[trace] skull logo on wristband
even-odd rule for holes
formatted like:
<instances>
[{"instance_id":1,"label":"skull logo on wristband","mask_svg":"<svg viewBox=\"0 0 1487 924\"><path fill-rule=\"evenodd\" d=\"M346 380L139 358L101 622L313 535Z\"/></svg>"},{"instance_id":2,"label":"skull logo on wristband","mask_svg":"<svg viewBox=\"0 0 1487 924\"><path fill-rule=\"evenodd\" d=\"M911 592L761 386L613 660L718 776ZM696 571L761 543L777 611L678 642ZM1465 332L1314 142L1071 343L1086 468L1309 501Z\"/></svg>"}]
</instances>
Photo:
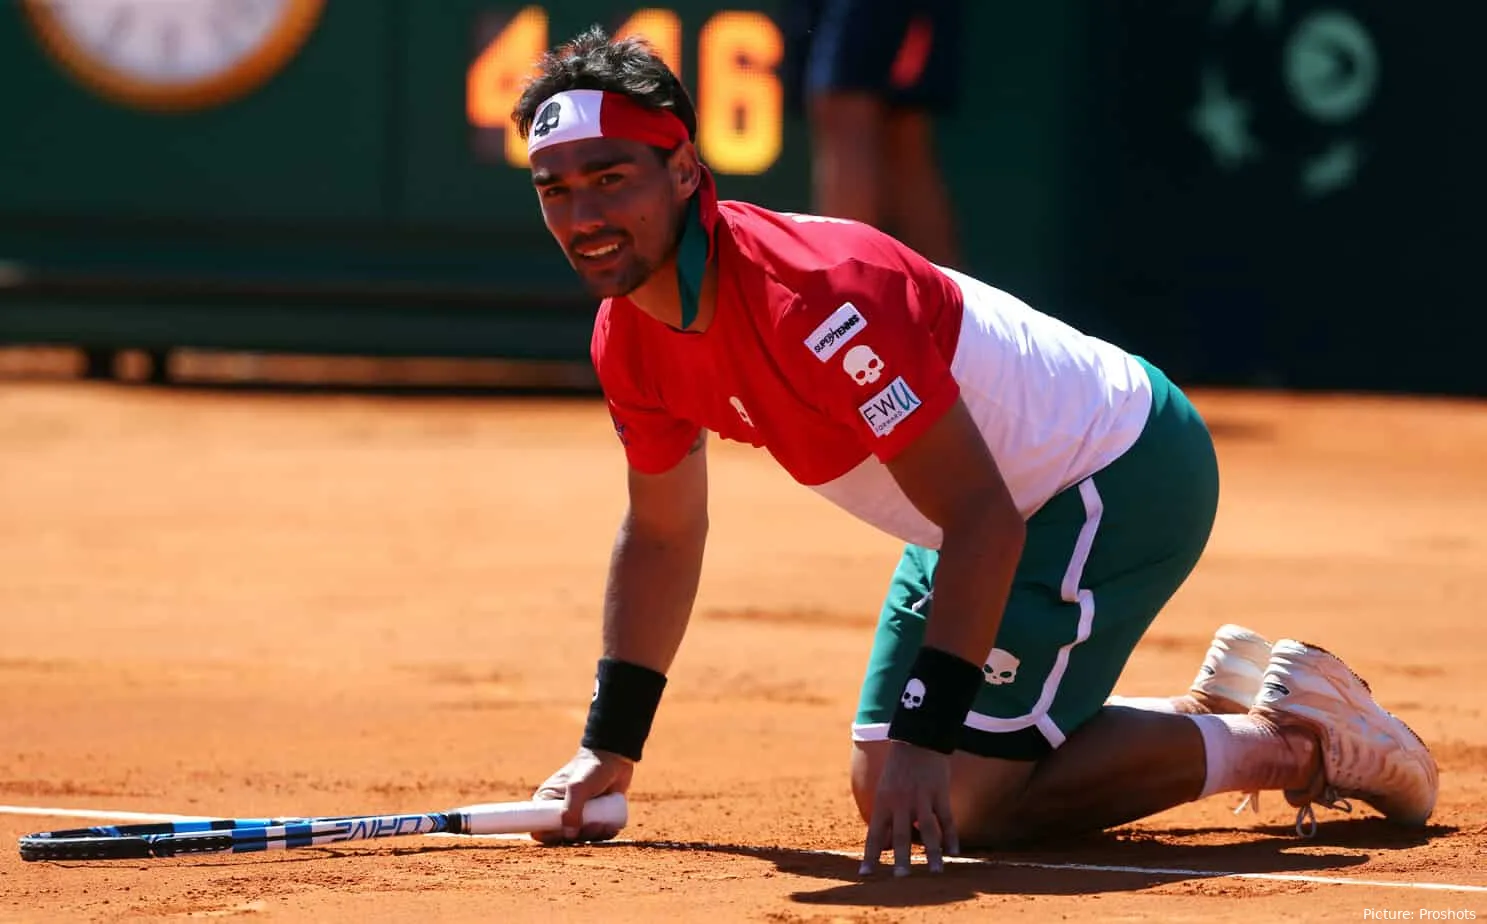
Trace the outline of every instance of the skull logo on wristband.
<instances>
[{"instance_id":1,"label":"skull logo on wristband","mask_svg":"<svg viewBox=\"0 0 1487 924\"><path fill-rule=\"evenodd\" d=\"M917 709L922 705L926 691L925 685L917 677L909 680L901 697L901 704L907 709Z\"/></svg>"}]
</instances>

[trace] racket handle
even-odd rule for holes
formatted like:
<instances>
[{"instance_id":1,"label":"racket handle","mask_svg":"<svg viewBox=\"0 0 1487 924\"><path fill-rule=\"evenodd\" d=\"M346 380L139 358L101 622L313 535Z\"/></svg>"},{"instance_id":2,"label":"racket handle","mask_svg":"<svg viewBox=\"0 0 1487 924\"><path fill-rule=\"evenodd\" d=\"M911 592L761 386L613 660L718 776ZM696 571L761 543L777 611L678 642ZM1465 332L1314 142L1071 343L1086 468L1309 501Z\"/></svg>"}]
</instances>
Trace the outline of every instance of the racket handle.
<instances>
[{"instance_id":1,"label":"racket handle","mask_svg":"<svg viewBox=\"0 0 1487 924\"><path fill-rule=\"evenodd\" d=\"M492 834L520 834L558 830L562 827L561 818L564 803L560 800L536 800L524 802L490 803L466 806L456 811L465 817L463 833L475 835ZM624 794L612 793L589 800L584 807L583 818L584 824L600 824L623 829L628 820L628 807Z\"/></svg>"}]
</instances>

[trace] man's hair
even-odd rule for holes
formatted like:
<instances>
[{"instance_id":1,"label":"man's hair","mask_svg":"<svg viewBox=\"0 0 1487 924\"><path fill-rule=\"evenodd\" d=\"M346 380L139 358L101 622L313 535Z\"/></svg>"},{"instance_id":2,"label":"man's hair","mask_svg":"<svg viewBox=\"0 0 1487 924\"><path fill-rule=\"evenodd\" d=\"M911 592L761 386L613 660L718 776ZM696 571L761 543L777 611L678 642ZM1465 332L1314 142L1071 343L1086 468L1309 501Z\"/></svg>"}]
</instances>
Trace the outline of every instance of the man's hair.
<instances>
[{"instance_id":1,"label":"man's hair","mask_svg":"<svg viewBox=\"0 0 1487 924\"><path fill-rule=\"evenodd\" d=\"M555 93L571 90L599 90L618 93L647 108L669 110L681 119L691 139L696 138L696 115L692 100L678 78L643 38L631 36L614 42L601 27L595 25L564 44L544 54L538 63L538 72L526 85L511 115L522 138L527 138L539 106Z\"/></svg>"}]
</instances>

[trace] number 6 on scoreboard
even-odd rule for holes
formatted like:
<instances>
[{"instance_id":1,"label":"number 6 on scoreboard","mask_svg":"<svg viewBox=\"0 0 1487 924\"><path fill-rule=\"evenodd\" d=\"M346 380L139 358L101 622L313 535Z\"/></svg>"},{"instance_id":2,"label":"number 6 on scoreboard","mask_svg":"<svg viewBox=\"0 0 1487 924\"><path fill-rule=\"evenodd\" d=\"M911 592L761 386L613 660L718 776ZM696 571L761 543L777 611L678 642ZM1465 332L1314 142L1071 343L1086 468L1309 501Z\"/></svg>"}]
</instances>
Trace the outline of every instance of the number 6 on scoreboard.
<instances>
[{"instance_id":1,"label":"number 6 on scoreboard","mask_svg":"<svg viewBox=\"0 0 1487 924\"><path fill-rule=\"evenodd\" d=\"M779 159L783 141L783 91L775 70L783 56L783 42L777 26L764 14L755 12L723 11L710 18L702 28L699 43L698 110L698 142L702 159L722 174L761 174Z\"/></svg>"}]
</instances>

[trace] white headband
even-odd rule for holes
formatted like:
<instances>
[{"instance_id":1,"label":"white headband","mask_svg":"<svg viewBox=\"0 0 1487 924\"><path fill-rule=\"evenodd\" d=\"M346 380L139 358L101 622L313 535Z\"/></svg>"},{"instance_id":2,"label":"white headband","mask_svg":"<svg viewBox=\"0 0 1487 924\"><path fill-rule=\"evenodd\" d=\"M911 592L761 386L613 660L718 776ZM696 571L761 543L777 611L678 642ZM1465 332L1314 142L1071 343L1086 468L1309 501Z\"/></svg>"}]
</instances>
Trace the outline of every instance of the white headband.
<instances>
[{"instance_id":1,"label":"white headband","mask_svg":"<svg viewBox=\"0 0 1487 924\"><path fill-rule=\"evenodd\" d=\"M669 150L690 139L682 120L669 110L648 108L622 94L597 90L567 90L554 94L538 106L527 138L529 155L550 146L569 142L603 137L626 138Z\"/></svg>"}]
</instances>

